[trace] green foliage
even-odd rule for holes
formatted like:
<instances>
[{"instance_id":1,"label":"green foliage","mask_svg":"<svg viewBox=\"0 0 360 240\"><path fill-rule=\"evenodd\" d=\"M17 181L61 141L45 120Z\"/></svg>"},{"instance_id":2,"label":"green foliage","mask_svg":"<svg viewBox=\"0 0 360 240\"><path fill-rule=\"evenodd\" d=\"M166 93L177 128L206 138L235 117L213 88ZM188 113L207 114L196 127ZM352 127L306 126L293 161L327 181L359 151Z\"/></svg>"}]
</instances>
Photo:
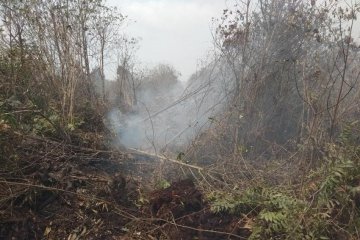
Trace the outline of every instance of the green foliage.
<instances>
[{"instance_id":1,"label":"green foliage","mask_svg":"<svg viewBox=\"0 0 360 240\"><path fill-rule=\"evenodd\" d=\"M170 187L171 184L166 180L165 179L161 179L157 181L156 184L156 188L159 189L164 189Z\"/></svg>"},{"instance_id":2,"label":"green foliage","mask_svg":"<svg viewBox=\"0 0 360 240\"><path fill-rule=\"evenodd\" d=\"M241 194L230 194L223 192L213 192L208 195L208 199L211 203L211 209L215 212L226 212L238 215L255 215L255 225L252 231L251 239L270 239L277 234L294 232L298 224L298 220L297 216L305 206L304 202L295 198L283 190L279 189L275 189L268 187L256 187L247 189Z\"/></svg>"},{"instance_id":3,"label":"green foliage","mask_svg":"<svg viewBox=\"0 0 360 240\"><path fill-rule=\"evenodd\" d=\"M340 160L337 162L327 167L328 172L326 177L320 186L319 193L320 199L325 201L331 199L335 196L336 196L338 192L337 190L340 188L345 186L347 182L352 180L353 176L352 175L352 171L357 168L354 164L354 162L350 160L344 159L345 160Z\"/></svg>"},{"instance_id":4,"label":"green foliage","mask_svg":"<svg viewBox=\"0 0 360 240\"><path fill-rule=\"evenodd\" d=\"M50 116L45 118L41 116L36 116L33 120L33 127L32 129L34 133L41 134L52 134L56 132L56 127L55 129L54 124L58 123L59 119L59 116L55 114L51 114Z\"/></svg>"},{"instance_id":5,"label":"green foliage","mask_svg":"<svg viewBox=\"0 0 360 240\"><path fill-rule=\"evenodd\" d=\"M339 137L339 141L344 149L345 149L348 156L351 154L351 157L355 158L360 156L360 121L358 120L345 124L343 128L342 132Z\"/></svg>"},{"instance_id":6,"label":"green foliage","mask_svg":"<svg viewBox=\"0 0 360 240\"><path fill-rule=\"evenodd\" d=\"M342 143L335 145L333 144L328 146L328 156L321 167L308 174L308 186L305 186L305 191L299 194L297 186L292 186L288 189L283 187L255 186L251 186L247 189L240 192L233 192L217 191L211 192L206 196L211 205L211 210L215 212L225 212L241 216L245 215L254 219L254 223L250 239L349 239L358 237L358 228L360 221L360 176L359 155L355 155L349 142L345 145L343 140ZM346 139L357 139L352 135L355 131L348 131L352 134L348 134ZM315 182L316 186L312 186Z\"/></svg>"},{"instance_id":7,"label":"green foliage","mask_svg":"<svg viewBox=\"0 0 360 240\"><path fill-rule=\"evenodd\" d=\"M243 201L242 202L239 196L224 192L220 191L213 191L215 192L211 192L207 195L207 199L211 202L211 210L216 213L222 212L226 212L233 213L236 211L236 208L245 203Z\"/></svg>"},{"instance_id":8,"label":"green foliage","mask_svg":"<svg viewBox=\"0 0 360 240\"><path fill-rule=\"evenodd\" d=\"M330 155L330 160L324 164L322 168L318 173L322 178L319 184L318 190L312 195L314 203L310 211L313 212L314 217L310 222L316 223L320 226L327 236L331 236L335 232L344 232L347 234L350 232L357 231L356 229L360 220L359 202L355 199L359 197L357 190L360 182L360 173L359 158L354 156L352 151L347 150L349 146L344 146L340 147L336 146L337 157L334 160Z\"/></svg>"},{"instance_id":9,"label":"green foliage","mask_svg":"<svg viewBox=\"0 0 360 240\"><path fill-rule=\"evenodd\" d=\"M270 208L275 210L280 209L289 209L296 205L301 204L302 202L285 193L282 193L280 189L276 189L261 187L257 187L253 188L246 189L242 194L229 193L220 191L216 192L212 192L207 195L207 199L211 202L212 211L216 212L220 212L224 211L236 214L239 213L245 213L242 211L249 209L254 209L254 207L261 207L266 206Z\"/></svg>"},{"instance_id":10,"label":"green foliage","mask_svg":"<svg viewBox=\"0 0 360 240\"><path fill-rule=\"evenodd\" d=\"M76 117L75 117L72 123L68 123L66 127L66 129L70 131L70 132L74 131L80 127L85 123L84 120L80 119L82 118Z\"/></svg>"}]
</instances>

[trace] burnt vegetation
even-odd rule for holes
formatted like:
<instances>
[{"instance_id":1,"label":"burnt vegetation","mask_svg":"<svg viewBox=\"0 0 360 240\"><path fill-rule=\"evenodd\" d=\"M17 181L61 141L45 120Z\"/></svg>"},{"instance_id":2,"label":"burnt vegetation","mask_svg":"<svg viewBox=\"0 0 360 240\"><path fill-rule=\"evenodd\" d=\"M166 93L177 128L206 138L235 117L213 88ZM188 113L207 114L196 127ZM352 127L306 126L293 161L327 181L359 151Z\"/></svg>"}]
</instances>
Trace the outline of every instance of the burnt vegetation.
<instances>
[{"instance_id":1,"label":"burnt vegetation","mask_svg":"<svg viewBox=\"0 0 360 240\"><path fill-rule=\"evenodd\" d=\"M152 69L145 69L134 60L139 40L123 35L127 17L99 0L82 1L2 0L0 4L0 187L0 239L284 239L360 239L360 44L358 36L360 3L356 1L243 0L224 10L221 18L213 21L213 38L216 49L200 70L192 75L185 86L178 81L180 75L172 66L160 64ZM118 60L114 82L105 79L106 63L110 50Z\"/></svg>"}]
</instances>

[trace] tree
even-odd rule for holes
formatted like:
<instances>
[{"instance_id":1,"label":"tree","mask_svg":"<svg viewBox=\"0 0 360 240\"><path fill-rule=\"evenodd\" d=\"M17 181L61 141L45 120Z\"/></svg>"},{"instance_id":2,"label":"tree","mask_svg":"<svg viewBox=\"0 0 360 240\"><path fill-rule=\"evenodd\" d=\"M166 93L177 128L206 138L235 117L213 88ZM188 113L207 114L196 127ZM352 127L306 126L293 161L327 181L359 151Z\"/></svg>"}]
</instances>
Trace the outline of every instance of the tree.
<instances>
[{"instance_id":1,"label":"tree","mask_svg":"<svg viewBox=\"0 0 360 240\"><path fill-rule=\"evenodd\" d=\"M110 32L115 36L116 32L110 31L112 25L120 25L124 18L113 9L106 7L103 0L78 1L58 0L45 1L41 0L27 0L23 1L3 1L1 7L1 15L5 22L4 27L5 36L3 38L4 47L14 51L17 47L20 52L20 58L26 55L25 49L30 46L33 60L31 67L35 74L32 80L45 91L52 93L55 105L60 103L62 124L73 123L74 119L75 108L89 101L94 107L96 101L90 75L92 59L96 54L100 55L100 66L103 83L103 96L104 94L104 61L106 49L110 46ZM16 74L12 74L12 81L16 80Z\"/></svg>"},{"instance_id":2,"label":"tree","mask_svg":"<svg viewBox=\"0 0 360 240\"><path fill-rule=\"evenodd\" d=\"M106 50L110 47L115 47L119 39L126 40L121 38L119 35L120 28L125 18L124 16L118 13L115 9L109 8L104 7L103 11L99 14L95 16L93 20L94 28L94 34L99 50L99 64L100 74L102 82L102 97L104 102L106 98L105 93L105 81L104 66Z\"/></svg>"},{"instance_id":3,"label":"tree","mask_svg":"<svg viewBox=\"0 0 360 240\"><path fill-rule=\"evenodd\" d=\"M224 10L223 17L219 20L214 42L218 48L214 60L208 68L213 72L207 82L214 88L222 82L224 92L227 96L227 104L221 112L222 121L218 125L218 135L221 148L206 148L213 155L219 154L215 150L226 149L230 152L238 153L239 145L246 150L247 155L256 157L261 153L266 157L284 154L297 149L298 145L309 146L315 151L310 151L307 159L314 159L320 154L326 142L332 141L347 121L355 120L353 111L359 103L357 86L359 77L358 63L359 52L351 39L355 17L355 13L359 11L359 6L348 3L347 8L336 1L328 1L322 4L311 4L311 2L297 1L264 0L252 1L240 1L232 8Z\"/></svg>"},{"instance_id":4,"label":"tree","mask_svg":"<svg viewBox=\"0 0 360 240\"><path fill-rule=\"evenodd\" d=\"M181 75L177 72L173 66L165 64L160 64L151 69L142 86L143 89L147 91L148 90L153 91L155 94L160 93L171 88L179 83L178 77Z\"/></svg>"}]
</instances>

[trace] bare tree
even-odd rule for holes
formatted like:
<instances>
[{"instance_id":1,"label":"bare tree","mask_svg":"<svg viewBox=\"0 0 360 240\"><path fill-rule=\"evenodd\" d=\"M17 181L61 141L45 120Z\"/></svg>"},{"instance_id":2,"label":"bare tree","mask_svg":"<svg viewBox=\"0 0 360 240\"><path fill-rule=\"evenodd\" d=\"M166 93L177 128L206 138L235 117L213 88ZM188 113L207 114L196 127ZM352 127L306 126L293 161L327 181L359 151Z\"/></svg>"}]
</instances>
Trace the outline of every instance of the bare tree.
<instances>
[{"instance_id":1,"label":"bare tree","mask_svg":"<svg viewBox=\"0 0 360 240\"><path fill-rule=\"evenodd\" d=\"M52 92L53 96L60 105L63 124L73 123L75 108L85 102L92 102L96 101L90 76L92 57L96 54L100 55L101 74L103 82L103 96L104 94L104 61L106 49L111 45L107 45L111 40L110 34L116 35L116 31L110 32L111 26L120 25L124 18L114 10L105 6L103 0L75 1L62 0L56 1L30 0L28 1L3 1L1 7L2 17L5 21L5 31L4 44L12 51L18 48L21 52L20 56L27 56L26 49L31 47L31 55L34 60L31 67L34 73L34 79L41 88Z\"/></svg>"},{"instance_id":2,"label":"bare tree","mask_svg":"<svg viewBox=\"0 0 360 240\"><path fill-rule=\"evenodd\" d=\"M105 75L104 71L105 65L105 60L106 50L111 47L115 47L117 42L119 38L119 34L120 28L125 18L124 16L118 13L114 9L108 8L104 8L102 12L95 17L93 21L95 34L95 38L98 46L99 65L100 73L102 84L102 97L104 102L106 100L105 89Z\"/></svg>"},{"instance_id":3,"label":"bare tree","mask_svg":"<svg viewBox=\"0 0 360 240\"><path fill-rule=\"evenodd\" d=\"M215 129L209 130L209 140L203 133L202 138L208 157L216 155L225 155L231 152L249 157L265 159L289 154L289 152L307 150L304 156L311 164L320 157L327 142L334 140L346 122L354 121L355 111L360 103L358 98L359 94L357 89L359 76L359 52L352 38L353 27L358 6L348 3L344 6L336 1L321 3L297 1L264 0L248 1L238 1L234 7L224 10L223 17L216 23L218 27L214 38L218 51L213 62L214 67L209 66L207 70L219 80L214 81L212 77L208 77L208 85L215 87L221 81L228 102L215 118L217 124L213 125L219 134L214 137ZM201 156L205 153L198 148ZM309 148L299 148L299 146L309 146Z\"/></svg>"}]
</instances>

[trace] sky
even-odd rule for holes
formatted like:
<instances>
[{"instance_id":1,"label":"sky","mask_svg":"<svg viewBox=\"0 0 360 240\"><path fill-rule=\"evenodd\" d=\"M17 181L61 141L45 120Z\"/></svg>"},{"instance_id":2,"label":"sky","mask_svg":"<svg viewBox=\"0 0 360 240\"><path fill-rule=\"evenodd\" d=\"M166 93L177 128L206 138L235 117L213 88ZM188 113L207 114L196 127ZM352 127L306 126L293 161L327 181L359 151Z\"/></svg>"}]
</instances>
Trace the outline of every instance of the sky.
<instances>
[{"instance_id":1,"label":"sky","mask_svg":"<svg viewBox=\"0 0 360 240\"><path fill-rule=\"evenodd\" d=\"M140 38L139 49L136 55L139 61L144 65L150 67L154 66L159 63L171 64L175 69L181 73L181 80L185 81L196 71L199 64L213 46L212 41L212 18L221 16L223 10L227 5L226 0L120 0L107 0L109 6L116 6L122 14L127 15L130 20L129 24L125 28L125 32L130 36Z\"/></svg>"},{"instance_id":2,"label":"sky","mask_svg":"<svg viewBox=\"0 0 360 240\"><path fill-rule=\"evenodd\" d=\"M128 23L124 29L125 33L131 37L140 38L139 47L137 54L137 60L144 66L150 68L160 63L169 64L182 74L180 80L185 81L198 69L199 65L213 47L212 40L212 34L213 30L212 19L221 17L223 10L233 4L234 0L106 0L110 6L116 6L122 14L128 16ZM360 24L358 20L355 29L359 28L355 33L355 38L359 39L360 33ZM110 78L115 75L115 71L113 73L109 72ZM115 67L110 69L116 69Z\"/></svg>"}]
</instances>

